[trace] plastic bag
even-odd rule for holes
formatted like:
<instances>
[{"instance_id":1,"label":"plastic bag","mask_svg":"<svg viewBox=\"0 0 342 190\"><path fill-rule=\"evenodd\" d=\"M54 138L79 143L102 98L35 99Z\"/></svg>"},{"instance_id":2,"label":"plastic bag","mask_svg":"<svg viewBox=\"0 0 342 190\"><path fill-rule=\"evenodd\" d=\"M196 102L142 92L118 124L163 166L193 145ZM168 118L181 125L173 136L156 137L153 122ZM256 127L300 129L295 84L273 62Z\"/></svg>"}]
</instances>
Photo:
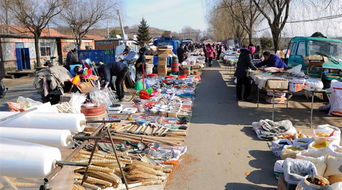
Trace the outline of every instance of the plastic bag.
<instances>
[{"instance_id":1,"label":"plastic bag","mask_svg":"<svg viewBox=\"0 0 342 190\"><path fill-rule=\"evenodd\" d=\"M280 157L284 146L287 145L292 145L292 142L287 139L278 139L280 140L272 141L271 149L275 156Z\"/></svg>"},{"instance_id":2,"label":"plastic bag","mask_svg":"<svg viewBox=\"0 0 342 190\"><path fill-rule=\"evenodd\" d=\"M331 144L330 146L329 144L328 154L332 156L342 158L342 146L336 145Z\"/></svg>"},{"instance_id":3,"label":"plastic bag","mask_svg":"<svg viewBox=\"0 0 342 190\"><path fill-rule=\"evenodd\" d=\"M342 182L339 182L335 183L331 185L330 186L332 190L341 190L342 188Z\"/></svg>"},{"instance_id":4,"label":"plastic bag","mask_svg":"<svg viewBox=\"0 0 342 190\"><path fill-rule=\"evenodd\" d=\"M312 162L304 160L300 160L289 158L287 158L284 162L283 166L284 170L284 177L286 182L290 184L294 184L295 185L299 183L304 179L306 175L315 176L317 175L317 171L315 166Z\"/></svg>"},{"instance_id":5,"label":"plastic bag","mask_svg":"<svg viewBox=\"0 0 342 190\"><path fill-rule=\"evenodd\" d=\"M284 169L283 166L284 160L277 160L274 165L274 174L277 179L284 173Z\"/></svg>"},{"instance_id":6,"label":"plastic bag","mask_svg":"<svg viewBox=\"0 0 342 190\"><path fill-rule=\"evenodd\" d=\"M81 94L77 92L78 93L72 93L71 98L69 102L70 108L72 113L81 113L81 108L82 104L86 101L86 99L85 95Z\"/></svg>"},{"instance_id":7,"label":"plastic bag","mask_svg":"<svg viewBox=\"0 0 342 190\"><path fill-rule=\"evenodd\" d=\"M311 78L309 78L306 80L305 87L304 89L308 91L321 90L322 90L324 86L322 81L320 80L322 79Z\"/></svg>"},{"instance_id":8,"label":"plastic bag","mask_svg":"<svg viewBox=\"0 0 342 190\"><path fill-rule=\"evenodd\" d=\"M324 140L320 141L313 141L313 142L309 144L308 149L308 150L313 151L320 152L321 155L327 155L329 152L329 144L330 146L329 142L328 142Z\"/></svg>"},{"instance_id":9,"label":"plastic bag","mask_svg":"<svg viewBox=\"0 0 342 190\"><path fill-rule=\"evenodd\" d=\"M342 158L340 158L332 156L329 155L326 160L327 166L324 176L328 177L331 176L342 176Z\"/></svg>"},{"instance_id":10,"label":"plastic bag","mask_svg":"<svg viewBox=\"0 0 342 190\"><path fill-rule=\"evenodd\" d=\"M312 138L297 138L299 139L295 139L293 142L293 145L296 146L297 146L307 149L309 144L313 142L315 140Z\"/></svg>"},{"instance_id":11,"label":"plastic bag","mask_svg":"<svg viewBox=\"0 0 342 190\"><path fill-rule=\"evenodd\" d=\"M324 183L328 185L325 185L325 186L313 184L308 181L307 178L309 178L309 176L305 176L305 178L297 185L296 190L322 190L326 189L326 190L330 189L328 183L329 185L329 181L325 178L321 176L315 176L315 178L317 178Z\"/></svg>"},{"instance_id":12,"label":"plastic bag","mask_svg":"<svg viewBox=\"0 0 342 190\"><path fill-rule=\"evenodd\" d=\"M98 105L104 104L108 107L117 102L117 100L115 96L111 90L107 88L106 88L102 90L98 89L95 89L89 93L89 96L92 102Z\"/></svg>"},{"instance_id":13,"label":"plastic bag","mask_svg":"<svg viewBox=\"0 0 342 190\"><path fill-rule=\"evenodd\" d=\"M324 140L328 141L331 144L340 145L341 132L340 129L334 126L328 125L330 124L326 124L324 125L320 125L315 129L314 130L314 135L315 141L319 141Z\"/></svg>"},{"instance_id":14,"label":"plastic bag","mask_svg":"<svg viewBox=\"0 0 342 190\"><path fill-rule=\"evenodd\" d=\"M300 64L286 71L289 73L295 76L298 76L301 77L306 75L301 71L302 67L302 65Z\"/></svg>"},{"instance_id":15,"label":"plastic bag","mask_svg":"<svg viewBox=\"0 0 342 190\"><path fill-rule=\"evenodd\" d=\"M334 79L331 83L331 87L330 89L331 93L330 98L330 102L331 108L330 106L329 114L338 116L342 116L342 82L339 82L335 80Z\"/></svg>"},{"instance_id":16,"label":"plastic bag","mask_svg":"<svg viewBox=\"0 0 342 190\"><path fill-rule=\"evenodd\" d=\"M317 170L318 175L319 175L323 176L327 166L325 162L326 161L325 156L321 155L323 156L316 157L310 156L310 153L306 154L306 151L305 151L298 153L296 156L296 158L300 160L304 160L311 161L315 166Z\"/></svg>"},{"instance_id":17,"label":"plastic bag","mask_svg":"<svg viewBox=\"0 0 342 190\"><path fill-rule=\"evenodd\" d=\"M296 155L302 151L304 151L304 148L300 147L298 147L290 145L285 145L283 149L282 148L281 157L282 159L291 158L296 158Z\"/></svg>"}]
</instances>

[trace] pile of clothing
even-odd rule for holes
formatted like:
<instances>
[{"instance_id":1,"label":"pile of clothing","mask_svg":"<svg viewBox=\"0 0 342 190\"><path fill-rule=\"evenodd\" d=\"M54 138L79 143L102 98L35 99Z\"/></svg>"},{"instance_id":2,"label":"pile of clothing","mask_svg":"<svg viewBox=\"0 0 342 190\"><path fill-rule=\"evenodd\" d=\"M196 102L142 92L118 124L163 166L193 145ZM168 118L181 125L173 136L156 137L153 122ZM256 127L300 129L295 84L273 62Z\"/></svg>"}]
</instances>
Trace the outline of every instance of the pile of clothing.
<instances>
[{"instance_id":1,"label":"pile of clothing","mask_svg":"<svg viewBox=\"0 0 342 190\"><path fill-rule=\"evenodd\" d=\"M273 140L274 137L277 137L284 134L296 134L297 132L295 128L293 126L291 121L287 120L279 121L280 122L275 122L271 120L265 119L267 120L261 120L258 122L253 122L252 125L253 129L256 133L258 138L262 140Z\"/></svg>"}]
</instances>

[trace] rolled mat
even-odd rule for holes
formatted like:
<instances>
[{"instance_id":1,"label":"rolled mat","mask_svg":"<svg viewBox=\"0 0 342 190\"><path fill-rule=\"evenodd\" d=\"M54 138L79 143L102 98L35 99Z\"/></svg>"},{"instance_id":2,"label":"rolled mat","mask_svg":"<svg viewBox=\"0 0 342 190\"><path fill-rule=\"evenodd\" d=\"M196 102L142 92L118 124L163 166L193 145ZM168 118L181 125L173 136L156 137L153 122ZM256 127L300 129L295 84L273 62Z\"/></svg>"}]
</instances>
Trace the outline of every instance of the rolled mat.
<instances>
[{"instance_id":1,"label":"rolled mat","mask_svg":"<svg viewBox=\"0 0 342 190\"><path fill-rule=\"evenodd\" d=\"M36 112L31 112L17 118L11 119L0 123L0 126L6 127L27 128L51 129L66 129L72 132L79 132L83 131L85 126L86 122L85 116L83 114L61 113L56 113ZM16 114L15 112L0 112L0 119L11 115Z\"/></svg>"},{"instance_id":2,"label":"rolled mat","mask_svg":"<svg viewBox=\"0 0 342 190\"><path fill-rule=\"evenodd\" d=\"M26 128L0 127L0 137L30 142L49 146L58 147L67 147L71 145L72 141L72 136L70 131L68 130L45 129Z\"/></svg>"},{"instance_id":3,"label":"rolled mat","mask_svg":"<svg viewBox=\"0 0 342 190\"><path fill-rule=\"evenodd\" d=\"M58 148L41 145L27 142L4 138L0 138L0 176L4 176L20 178L42 178L49 174L54 167L56 162L57 161L61 160L61 154Z\"/></svg>"}]
</instances>

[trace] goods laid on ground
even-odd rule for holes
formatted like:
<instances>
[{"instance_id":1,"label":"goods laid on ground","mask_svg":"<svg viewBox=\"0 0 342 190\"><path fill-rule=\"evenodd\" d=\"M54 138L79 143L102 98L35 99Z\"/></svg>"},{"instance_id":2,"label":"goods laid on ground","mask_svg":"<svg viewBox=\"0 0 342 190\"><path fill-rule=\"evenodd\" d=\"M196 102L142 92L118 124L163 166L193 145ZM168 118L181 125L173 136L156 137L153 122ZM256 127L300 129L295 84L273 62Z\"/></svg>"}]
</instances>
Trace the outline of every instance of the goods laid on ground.
<instances>
[{"instance_id":1,"label":"goods laid on ground","mask_svg":"<svg viewBox=\"0 0 342 190\"><path fill-rule=\"evenodd\" d=\"M53 106L21 98L19 102L12 105L12 111L23 111L17 116L18 112L0 112L0 171L0 175L9 177L7 186L25 185L35 188L44 185L43 178L45 178L45 183L50 183L58 173L64 165L71 165L73 173L65 178L69 178L73 183L73 189L104 189L108 188L121 189L126 189L126 182L130 189L136 187L154 185L164 185L173 168L181 161L181 156L185 154L187 150L186 146L182 146L186 137L188 125L191 117L191 111L197 85L200 80L200 76L187 75L173 76L150 75L141 82L140 87L134 90L134 95L131 102L118 102L112 92L107 89L94 89L87 93L73 93L58 104ZM33 178L38 179L38 183L25 178ZM28 111L37 105L37 110ZM64 181L57 181L56 183L64 183Z\"/></svg>"},{"instance_id":2,"label":"goods laid on ground","mask_svg":"<svg viewBox=\"0 0 342 190\"><path fill-rule=\"evenodd\" d=\"M290 121L287 120L276 122L269 120L261 120L258 122L253 122L252 126L259 139L272 141L271 150L277 158L282 159L277 161L274 166L274 174L279 181L278 189L294 189L298 190L325 189L328 187L333 190L339 190L342 186L342 147L340 146L341 130L337 127L326 124L317 126L312 132L312 136L308 136L295 129Z\"/></svg>"}]
</instances>

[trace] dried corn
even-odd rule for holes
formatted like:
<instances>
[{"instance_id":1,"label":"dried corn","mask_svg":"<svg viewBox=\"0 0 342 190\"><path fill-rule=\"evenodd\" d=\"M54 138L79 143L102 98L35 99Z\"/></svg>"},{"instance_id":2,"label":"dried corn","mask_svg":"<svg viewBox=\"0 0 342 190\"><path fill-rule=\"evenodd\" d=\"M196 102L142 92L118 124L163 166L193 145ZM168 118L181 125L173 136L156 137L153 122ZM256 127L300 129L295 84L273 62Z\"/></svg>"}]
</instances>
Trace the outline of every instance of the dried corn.
<instances>
[{"instance_id":1,"label":"dried corn","mask_svg":"<svg viewBox=\"0 0 342 190\"><path fill-rule=\"evenodd\" d=\"M95 171L97 172L92 172L88 175L93 176L97 178L105 180L112 183L113 185L117 185L121 183L122 183L121 178L114 174L112 174L101 172Z\"/></svg>"},{"instance_id":2,"label":"dried corn","mask_svg":"<svg viewBox=\"0 0 342 190\"><path fill-rule=\"evenodd\" d=\"M84 182L82 186L93 190L100 190L101 188L99 186L95 185L85 182ZM82 181L77 182L80 184L81 182Z\"/></svg>"},{"instance_id":3,"label":"dried corn","mask_svg":"<svg viewBox=\"0 0 342 190\"><path fill-rule=\"evenodd\" d=\"M78 184L74 184L72 190L86 190L84 187Z\"/></svg>"},{"instance_id":4,"label":"dried corn","mask_svg":"<svg viewBox=\"0 0 342 190\"><path fill-rule=\"evenodd\" d=\"M106 186L107 187L108 187L112 186L112 183L101 179L95 178L97 177L88 176L86 180L86 182L93 184L97 184Z\"/></svg>"},{"instance_id":5,"label":"dried corn","mask_svg":"<svg viewBox=\"0 0 342 190\"><path fill-rule=\"evenodd\" d=\"M141 181L143 186L156 185L162 184L163 182L163 180L143 180Z\"/></svg>"},{"instance_id":6,"label":"dried corn","mask_svg":"<svg viewBox=\"0 0 342 190\"><path fill-rule=\"evenodd\" d=\"M161 176L165 174L162 171L153 169L153 168L142 166L144 165L130 165L125 168L129 170L129 171L132 170L137 170L141 171L145 173L156 175L157 175Z\"/></svg>"},{"instance_id":7,"label":"dried corn","mask_svg":"<svg viewBox=\"0 0 342 190\"><path fill-rule=\"evenodd\" d=\"M127 176L126 174L126 178L130 180L148 179L156 179L156 180L160 179L159 176L154 175L145 173L137 170L133 170L129 172Z\"/></svg>"},{"instance_id":8,"label":"dried corn","mask_svg":"<svg viewBox=\"0 0 342 190\"><path fill-rule=\"evenodd\" d=\"M17 187L39 187L39 185L38 184L30 183L19 182L15 182L14 185Z\"/></svg>"},{"instance_id":9,"label":"dried corn","mask_svg":"<svg viewBox=\"0 0 342 190\"><path fill-rule=\"evenodd\" d=\"M112 173L115 171L112 169L98 166L90 165L88 169L91 171L98 171L103 172Z\"/></svg>"}]
</instances>

